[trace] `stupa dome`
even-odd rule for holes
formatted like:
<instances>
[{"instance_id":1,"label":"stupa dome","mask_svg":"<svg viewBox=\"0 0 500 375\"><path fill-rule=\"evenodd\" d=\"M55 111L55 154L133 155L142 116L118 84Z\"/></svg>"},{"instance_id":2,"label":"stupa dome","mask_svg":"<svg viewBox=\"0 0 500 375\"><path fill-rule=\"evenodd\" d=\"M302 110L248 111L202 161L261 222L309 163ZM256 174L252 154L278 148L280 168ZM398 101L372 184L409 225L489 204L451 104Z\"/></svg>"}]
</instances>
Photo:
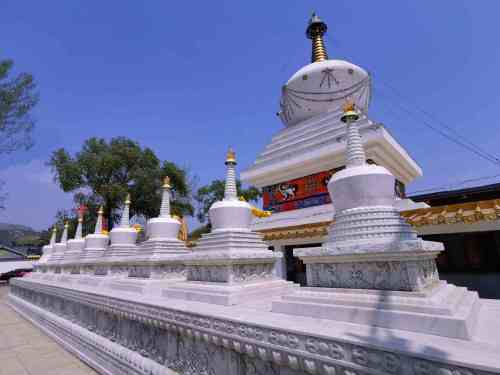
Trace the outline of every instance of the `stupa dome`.
<instances>
[{"instance_id":1,"label":"stupa dome","mask_svg":"<svg viewBox=\"0 0 500 375\"><path fill-rule=\"evenodd\" d=\"M330 112L341 111L342 106L348 101L355 104L360 111L367 111L370 100L371 91L370 76L363 68L346 61L333 59L329 60L323 40L323 36L327 29L326 24L313 14L306 32L307 37L312 40L312 63L305 66L295 73L282 88L279 116L286 126L291 126L320 114Z\"/></svg>"}]
</instances>

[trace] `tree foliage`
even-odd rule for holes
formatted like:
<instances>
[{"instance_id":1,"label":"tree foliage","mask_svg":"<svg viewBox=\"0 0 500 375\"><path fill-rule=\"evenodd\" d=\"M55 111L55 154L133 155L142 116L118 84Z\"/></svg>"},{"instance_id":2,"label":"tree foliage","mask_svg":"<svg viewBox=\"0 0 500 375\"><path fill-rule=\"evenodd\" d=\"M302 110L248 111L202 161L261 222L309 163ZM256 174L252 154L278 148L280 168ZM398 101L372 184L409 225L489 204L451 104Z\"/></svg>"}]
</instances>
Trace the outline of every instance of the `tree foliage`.
<instances>
[{"instance_id":1,"label":"tree foliage","mask_svg":"<svg viewBox=\"0 0 500 375\"><path fill-rule=\"evenodd\" d=\"M55 180L65 192L75 192L74 198L75 203L87 206L90 217L95 223L95 213L99 205L104 205L104 214L108 219L108 228L112 227L113 223L117 222L120 212L127 193L131 194L131 215L141 215L147 218L158 216L161 199L161 187L164 176L170 176L174 199L171 203L172 213L180 216L193 215L194 210L190 202L190 189L187 172L170 161L160 161L152 150L148 148L141 148L137 142L124 137L116 137L108 141L98 138L91 138L85 141L82 149L73 156L62 148L54 151L48 164L52 167Z\"/></svg>"},{"instance_id":2,"label":"tree foliage","mask_svg":"<svg viewBox=\"0 0 500 375\"><path fill-rule=\"evenodd\" d=\"M194 197L197 203L197 209L196 218L202 223L208 222L208 212L212 204L219 200L223 199L225 188L225 180L214 180L209 184L199 188L195 196ZM236 181L238 196L243 198L248 201L252 201L256 202L261 196L260 190L252 186L244 189L239 178Z\"/></svg>"},{"instance_id":3,"label":"tree foliage","mask_svg":"<svg viewBox=\"0 0 500 375\"><path fill-rule=\"evenodd\" d=\"M0 60L0 155L10 153L20 149L28 149L32 146L33 142L31 135L34 125L34 121L31 115L31 111L38 101L38 95L35 91L36 87L34 80L31 74L25 73L21 73L12 78L9 75L14 63L10 60ZM4 209L3 204L6 197L3 193L0 197L0 209ZM0 192L4 182L0 181Z\"/></svg>"}]
</instances>

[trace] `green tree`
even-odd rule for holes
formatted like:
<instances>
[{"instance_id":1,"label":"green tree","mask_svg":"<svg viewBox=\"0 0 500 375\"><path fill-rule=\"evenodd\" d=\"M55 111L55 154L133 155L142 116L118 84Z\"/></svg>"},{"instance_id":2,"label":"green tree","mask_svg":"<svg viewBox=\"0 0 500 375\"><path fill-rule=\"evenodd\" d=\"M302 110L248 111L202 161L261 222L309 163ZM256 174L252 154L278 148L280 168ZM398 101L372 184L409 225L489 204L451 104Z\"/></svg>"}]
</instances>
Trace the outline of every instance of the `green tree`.
<instances>
[{"instance_id":1,"label":"green tree","mask_svg":"<svg viewBox=\"0 0 500 375\"><path fill-rule=\"evenodd\" d=\"M160 161L152 150L148 148L141 148L137 142L124 137L116 137L107 142L103 139L91 138L85 141L81 151L72 156L63 148L56 150L52 155L48 164L52 167L55 180L64 192L75 192L74 199L76 204L88 206L88 221L95 222L95 213L99 205L104 205L104 214L108 221L109 230L117 222L127 193L131 194L131 215L141 215L147 218L158 216L161 199L161 187L164 176L170 176L174 199L171 204L172 213L180 216L193 215L194 210L190 202L190 186L187 172L170 161Z\"/></svg>"},{"instance_id":2,"label":"green tree","mask_svg":"<svg viewBox=\"0 0 500 375\"><path fill-rule=\"evenodd\" d=\"M196 218L202 223L208 222L208 212L212 204L219 200L223 199L225 187L225 180L215 180L208 184L198 189L196 194L194 197L197 203L197 209ZM238 197L242 197L247 201L257 202L261 195L260 190L252 186L244 189L239 179L236 180L237 190Z\"/></svg>"},{"instance_id":3,"label":"green tree","mask_svg":"<svg viewBox=\"0 0 500 375\"><path fill-rule=\"evenodd\" d=\"M36 85L32 75L27 73L21 73L14 77L10 77L11 70L13 66L12 60L0 60L0 155L11 153L20 149L28 149L33 145L32 132L35 122L31 115L31 111L38 101L39 98L36 92ZM5 199L4 194L0 198L0 209L3 208L3 203ZM2 187L0 183L0 191Z\"/></svg>"}]
</instances>

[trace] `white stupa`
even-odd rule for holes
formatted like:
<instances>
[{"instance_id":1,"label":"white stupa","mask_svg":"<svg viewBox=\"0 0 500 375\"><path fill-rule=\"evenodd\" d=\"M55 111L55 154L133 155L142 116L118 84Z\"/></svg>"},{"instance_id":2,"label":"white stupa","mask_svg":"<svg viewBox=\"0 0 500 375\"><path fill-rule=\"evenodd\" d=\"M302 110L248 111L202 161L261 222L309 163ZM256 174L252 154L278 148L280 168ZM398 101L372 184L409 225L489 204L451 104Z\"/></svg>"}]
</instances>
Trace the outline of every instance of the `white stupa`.
<instances>
[{"instance_id":1,"label":"white stupa","mask_svg":"<svg viewBox=\"0 0 500 375\"><path fill-rule=\"evenodd\" d=\"M98 217L96 222L95 229L93 234L88 234L85 238L85 245L83 253L83 262L93 261L101 258L107 248L109 241L109 236L103 233L102 227L103 215L104 211L102 205L98 212Z\"/></svg>"},{"instance_id":2,"label":"white stupa","mask_svg":"<svg viewBox=\"0 0 500 375\"><path fill-rule=\"evenodd\" d=\"M148 220L147 225L147 233L148 239L141 244L138 254L138 258L152 260L169 259L171 255L188 253L185 243L178 238L179 232L181 225L180 221L171 215L170 201L171 197L170 192L171 188L170 179L167 175L164 180L162 188L162 197L159 216Z\"/></svg>"},{"instance_id":3,"label":"white stupa","mask_svg":"<svg viewBox=\"0 0 500 375\"><path fill-rule=\"evenodd\" d=\"M82 235L82 231L83 217L81 213L80 213L78 218L78 222L74 238L67 241L67 248L64 259L64 263L72 263L79 260L83 253L85 245L85 240Z\"/></svg>"},{"instance_id":4,"label":"white stupa","mask_svg":"<svg viewBox=\"0 0 500 375\"><path fill-rule=\"evenodd\" d=\"M64 225L64 229L59 243L55 243L53 246L53 251L49 261L51 263L59 263L64 260L65 251L67 250L68 230L69 225L67 221Z\"/></svg>"},{"instance_id":5,"label":"white stupa","mask_svg":"<svg viewBox=\"0 0 500 375\"><path fill-rule=\"evenodd\" d=\"M110 238L111 244L107 256L107 260L118 261L125 257L135 256L137 252L137 247L136 243L137 237L137 231L130 226L130 206L131 202L129 193L126 198L120 222L120 224L112 229L110 233Z\"/></svg>"},{"instance_id":6,"label":"white stupa","mask_svg":"<svg viewBox=\"0 0 500 375\"><path fill-rule=\"evenodd\" d=\"M373 326L391 328L462 339L471 339L474 335L480 303L477 294L439 280L435 259L444 248L442 243L426 241L418 238L416 232L403 220L394 204L394 176L384 167L367 164L362 142L356 122L360 116L352 102L345 106L342 121L347 124L346 168L333 176L328 183L328 188L335 210L334 220L329 229L329 239L322 247L293 250L295 254L307 265L307 287L273 302L273 311L342 321Z\"/></svg>"},{"instance_id":7,"label":"white stupa","mask_svg":"<svg viewBox=\"0 0 500 375\"><path fill-rule=\"evenodd\" d=\"M44 245L42 249L42 257L38 260L37 264L45 264L49 262L56 242L56 239L57 229L55 225L52 230L52 232L50 240L48 245Z\"/></svg>"},{"instance_id":8,"label":"white stupa","mask_svg":"<svg viewBox=\"0 0 500 375\"><path fill-rule=\"evenodd\" d=\"M250 230L252 218L251 206L246 202L238 199L237 194L235 170L236 160L234 151L230 149L227 154L225 163L227 168L224 198L214 203L209 210L209 216L212 229L211 233L203 235L191 254L184 256L184 262L187 267L187 282L175 284L165 290L164 295L168 297L185 299L224 305L233 305L250 301L254 298L261 298L282 292L290 287L290 283L276 277L273 270L276 259L282 256L269 250L261 235Z\"/></svg>"}]
</instances>

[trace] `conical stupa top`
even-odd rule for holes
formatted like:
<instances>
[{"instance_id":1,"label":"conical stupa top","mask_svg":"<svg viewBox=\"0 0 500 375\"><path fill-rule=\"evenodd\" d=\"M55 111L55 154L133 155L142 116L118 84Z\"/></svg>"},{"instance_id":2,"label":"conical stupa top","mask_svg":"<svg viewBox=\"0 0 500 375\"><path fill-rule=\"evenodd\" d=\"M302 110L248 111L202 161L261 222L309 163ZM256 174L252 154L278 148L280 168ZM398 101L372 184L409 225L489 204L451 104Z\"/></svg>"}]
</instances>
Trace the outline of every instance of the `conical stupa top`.
<instances>
[{"instance_id":1,"label":"conical stupa top","mask_svg":"<svg viewBox=\"0 0 500 375\"><path fill-rule=\"evenodd\" d=\"M312 63L317 62L328 60L328 56L324 42L323 37L327 30L327 25L313 12L308 24L306 31L307 38L311 39L312 43L312 50L311 61Z\"/></svg>"},{"instance_id":2,"label":"conical stupa top","mask_svg":"<svg viewBox=\"0 0 500 375\"><path fill-rule=\"evenodd\" d=\"M130 193L128 193L126 198L124 208L122 214L120 223L120 227L124 228L128 228L130 225L129 218L130 202L131 204L130 197Z\"/></svg>"},{"instance_id":3,"label":"conical stupa top","mask_svg":"<svg viewBox=\"0 0 500 375\"><path fill-rule=\"evenodd\" d=\"M171 186L170 183L170 179L167 175L164 179L164 182L162 188L163 188L161 205L160 210L160 217L170 217L170 190Z\"/></svg>"},{"instance_id":4,"label":"conical stupa top","mask_svg":"<svg viewBox=\"0 0 500 375\"><path fill-rule=\"evenodd\" d=\"M50 240L49 246L53 246L56 242L56 238L57 230L56 226L54 226L52 232Z\"/></svg>"},{"instance_id":5,"label":"conical stupa top","mask_svg":"<svg viewBox=\"0 0 500 375\"><path fill-rule=\"evenodd\" d=\"M66 220L65 226L64 224L64 229L61 238L60 243L64 243L63 244L67 243L68 237L68 230L69 224Z\"/></svg>"},{"instance_id":6,"label":"conical stupa top","mask_svg":"<svg viewBox=\"0 0 500 375\"><path fill-rule=\"evenodd\" d=\"M235 170L236 162L235 152L230 147L227 154L225 163L227 167L225 186L224 200L237 200L237 191Z\"/></svg>"},{"instance_id":7,"label":"conical stupa top","mask_svg":"<svg viewBox=\"0 0 500 375\"><path fill-rule=\"evenodd\" d=\"M102 232L103 212L104 214L103 207L104 206L100 206L98 213L98 217L96 222L94 234L101 234Z\"/></svg>"},{"instance_id":8,"label":"conical stupa top","mask_svg":"<svg viewBox=\"0 0 500 375\"><path fill-rule=\"evenodd\" d=\"M82 239L82 228L83 218L81 214L80 213L78 220L78 222L75 234L75 239Z\"/></svg>"},{"instance_id":9,"label":"conical stupa top","mask_svg":"<svg viewBox=\"0 0 500 375\"><path fill-rule=\"evenodd\" d=\"M347 124L347 136L346 159L346 168L358 166L366 164L366 157L358 127L356 122L359 117L358 111L353 103L348 103L343 107L344 113L341 120Z\"/></svg>"}]
</instances>

